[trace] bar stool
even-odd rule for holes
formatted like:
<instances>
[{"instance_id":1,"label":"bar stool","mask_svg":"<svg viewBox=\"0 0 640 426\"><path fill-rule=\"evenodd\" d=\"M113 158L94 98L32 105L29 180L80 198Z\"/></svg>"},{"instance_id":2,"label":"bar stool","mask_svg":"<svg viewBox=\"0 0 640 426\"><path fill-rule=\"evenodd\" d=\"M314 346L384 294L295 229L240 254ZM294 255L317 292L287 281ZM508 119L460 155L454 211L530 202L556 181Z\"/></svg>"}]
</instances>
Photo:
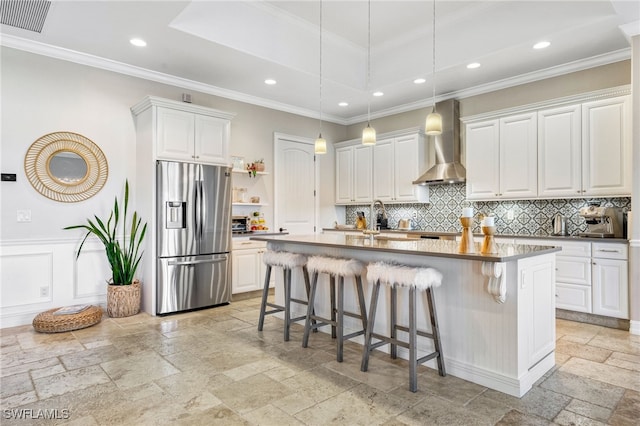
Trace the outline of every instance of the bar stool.
<instances>
[{"instance_id":1,"label":"bar stool","mask_svg":"<svg viewBox=\"0 0 640 426\"><path fill-rule=\"evenodd\" d=\"M442 273L432 268L418 268L379 262L367 265L367 280L373 284L368 325L365 336L361 371L367 371L370 352L374 349L387 344L391 345L390 355L394 360L397 356L397 346L401 346L409 349L410 387L411 392L417 392L417 366L425 362L437 357L438 372L442 377L446 375L444 363L442 357L442 350L432 288L440 286L442 279ZM387 285L391 288L390 313L390 336L381 335L373 332L379 292L381 283ZM416 300L416 290L425 290L426 294L432 331L428 333L417 329ZM397 324L397 286L408 287L409 291L409 327L402 326ZM417 354L417 336L427 337L433 339L435 351L418 359ZM397 329L408 333L408 342L397 339ZM380 340L372 344L372 338Z\"/></svg>"},{"instance_id":2,"label":"bar stool","mask_svg":"<svg viewBox=\"0 0 640 426\"><path fill-rule=\"evenodd\" d=\"M308 258L307 267L312 274L308 308L305 324L302 347L307 348L310 331L326 325L332 325L332 338L337 338L337 362L343 362L343 345L345 340L364 334L366 329L367 319L362 282L362 275L365 270L364 264L358 260L336 258L321 256L312 256ZM331 318L325 318L314 314L314 305L319 273L329 274L331 307ZM360 313L349 312L344 310L344 278L354 276ZM344 315L360 319L362 323L362 329L344 336ZM336 291L336 276L338 286Z\"/></svg>"},{"instance_id":3,"label":"bar stool","mask_svg":"<svg viewBox=\"0 0 640 426\"><path fill-rule=\"evenodd\" d=\"M308 299L310 287L308 271L306 266L307 258L305 255L281 251L267 250L263 255L263 261L266 265L266 269L259 320L258 327L258 331L263 331L264 319L266 315L274 314L280 312L284 312L284 341L289 341L289 336L290 326L292 322L305 320L307 315L291 318L291 301L303 305L308 305L308 301L294 298L291 295L291 290L292 272L294 268L301 267L304 279L307 297ZM279 305L274 303L268 302L269 285L271 273L273 267L283 267L284 305ZM275 308L267 311L267 307Z\"/></svg>"}]
</instances>

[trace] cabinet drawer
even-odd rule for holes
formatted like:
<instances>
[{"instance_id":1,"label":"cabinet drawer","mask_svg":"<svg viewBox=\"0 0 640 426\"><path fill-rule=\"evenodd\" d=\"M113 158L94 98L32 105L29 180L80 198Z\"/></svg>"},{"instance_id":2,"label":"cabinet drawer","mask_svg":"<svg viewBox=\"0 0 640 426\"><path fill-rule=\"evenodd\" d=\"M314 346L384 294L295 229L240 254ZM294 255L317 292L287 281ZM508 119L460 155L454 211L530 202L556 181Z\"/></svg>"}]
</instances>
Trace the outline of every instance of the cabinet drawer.
<instances>
[{"instance_id":1,"label":"cabinet drawer","mask_svg":"<svg viewBox=\"0 0 640 426\"><path fill-rule=\"evenodd\" d=\"M590 313L592 312L591 287L579 285L567 284L558 282L556 285L556 307L562 309Z\"/></svg>"},{"instance_id":2,"label":"cabinet drawer","mask_svg":"<svg viewBox=\"0 0 640 426\"><path fill-rule=\"evenodd\" d=\"M516 244L540 245L561 247L562 251L556 254L567 256L591 257L591 242L575 241L567 241L560 239L548 239L550 240L536 239L520 238L516 240Z\"/></svg>"},{"instance_id":3,"label":"cabinet drawer","mask_svg":"<svg viewBox=\"0 0 640 426\"><path fill-rule=\"evenodd\" d=\"M234 239L232 242L232 250L255 249L266 248L267 243L263 241L255 241L244 239Z\"/></svg>"},{"instance_id":4,"label":"cabinet drawer","mask_svg":"<svg viewBox=\"0 0 640 426\"><path fill-rule=\"evenodd\" d=\"M566 283L587 286L591 286L591 262L590 258L575 257L556 255L556 281L560 283Z\"/></svg>"},{"instance_id":5,"label":"cabinet drawer","mask_svg":"<svg viewBox=\"0 0 640 426\"><path fill-rule=\"evenodd\" d=\"M592 250L592 256L595 258L602 258L613 259L628 260L628 246L625 244L603 243L593 243Z\"/></svg>"}]
</instances>

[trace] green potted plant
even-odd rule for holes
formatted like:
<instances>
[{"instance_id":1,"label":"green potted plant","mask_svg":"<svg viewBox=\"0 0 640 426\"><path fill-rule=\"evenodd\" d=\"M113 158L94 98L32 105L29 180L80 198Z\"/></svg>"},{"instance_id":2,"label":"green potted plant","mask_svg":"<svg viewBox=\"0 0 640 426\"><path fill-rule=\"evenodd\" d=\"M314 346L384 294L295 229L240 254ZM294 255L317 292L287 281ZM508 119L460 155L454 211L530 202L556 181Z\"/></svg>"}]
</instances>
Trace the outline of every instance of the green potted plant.
<instances>
[{"instance_id":1,"label":"green potted plant","mask_svg":"<svg viewBox=\"0 0 640 426\"><path fill-rule=\"evenodd\" d=\"M117 238L117 231L120 223L122 223L122 233L126 236L127 228L127 217L129 193L128 179L125 186L122 215L117 197L114 202L113 208L106 222L94 214L94 220L87 218L87 224L64 227L65 230L72 229L83 229L87 231L78 249L76 259L80 256L81 251L86 240L92 234L98 238L104 246L109 264L111 268L112 276L108 281L107 304L107 314L111 317L124 317L137 314L140 310L141 290L141 283L134 277L143 253L139 250L147 229L147 224L142 225L140 218L134 210L129 232L129 240L125 236L122 244Z\"/></svg>"}]
</instances>

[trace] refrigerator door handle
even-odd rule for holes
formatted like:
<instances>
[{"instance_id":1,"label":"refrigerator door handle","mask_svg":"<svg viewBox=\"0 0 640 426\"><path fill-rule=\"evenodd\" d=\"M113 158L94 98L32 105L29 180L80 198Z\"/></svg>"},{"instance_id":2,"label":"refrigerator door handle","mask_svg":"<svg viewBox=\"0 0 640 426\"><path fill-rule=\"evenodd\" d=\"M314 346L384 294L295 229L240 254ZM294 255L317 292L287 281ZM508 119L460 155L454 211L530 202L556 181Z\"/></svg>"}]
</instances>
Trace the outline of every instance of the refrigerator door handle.
<instances>
[{"instance_id":1,"label":"refrigerator door handle","mask_svg":"<svg viewBox=\"0 0 640 426\"><path fill-rule=\"evenodd\" d=\"M186 266L200 264L213 263L217 263L227 261L227 256L224 256L219 258L213 259L202 260L188 261L174 261L168 262L169 267L170 266Z\"/></svg>"}]
</instances>

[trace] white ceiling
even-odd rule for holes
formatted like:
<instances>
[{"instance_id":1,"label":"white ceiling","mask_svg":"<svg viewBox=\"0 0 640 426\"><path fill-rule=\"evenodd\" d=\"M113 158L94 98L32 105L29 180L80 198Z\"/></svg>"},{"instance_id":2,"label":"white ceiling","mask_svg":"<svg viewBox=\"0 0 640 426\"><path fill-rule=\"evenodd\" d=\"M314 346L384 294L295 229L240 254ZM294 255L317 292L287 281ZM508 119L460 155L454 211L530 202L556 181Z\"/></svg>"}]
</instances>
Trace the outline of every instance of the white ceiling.
<instances>
[{"instance_id":1,"label":"white ceiling","mask_svg":"<svg viewBox=\"0 0 640 426\"><path fill-rule=\"evenodd\" d=\"M2 44L8 46L181 86L187 92L196 90L317 118L320 109L319 48L320 1L52 1L42 33L2 25ZM498 1L464 1L438 0L436 4L436 99L465 96L630 58L630 43L620 26L640 26L640 2L636 0ZM371 98L371 116L376 117L432 104L432 2L375 0L371 2L371 92L381 90L385 96ZM322 118L345 125L366 119L368 94L367 89L367 1L325 0L322 4ZM128 43L133 36L145 38L148 47L138 49ZM534 51L533 44L542 40L551 41L551 47ZM469 62L479 62L482 66L474 71L466 68ZM278 83L272 87L264 84L265 78L275 78ZM412 81L420 76L426 78L426 84L416 85ZM337 106L340 101L348 101L349 107Z\"/></svg>"}]
</instances>

